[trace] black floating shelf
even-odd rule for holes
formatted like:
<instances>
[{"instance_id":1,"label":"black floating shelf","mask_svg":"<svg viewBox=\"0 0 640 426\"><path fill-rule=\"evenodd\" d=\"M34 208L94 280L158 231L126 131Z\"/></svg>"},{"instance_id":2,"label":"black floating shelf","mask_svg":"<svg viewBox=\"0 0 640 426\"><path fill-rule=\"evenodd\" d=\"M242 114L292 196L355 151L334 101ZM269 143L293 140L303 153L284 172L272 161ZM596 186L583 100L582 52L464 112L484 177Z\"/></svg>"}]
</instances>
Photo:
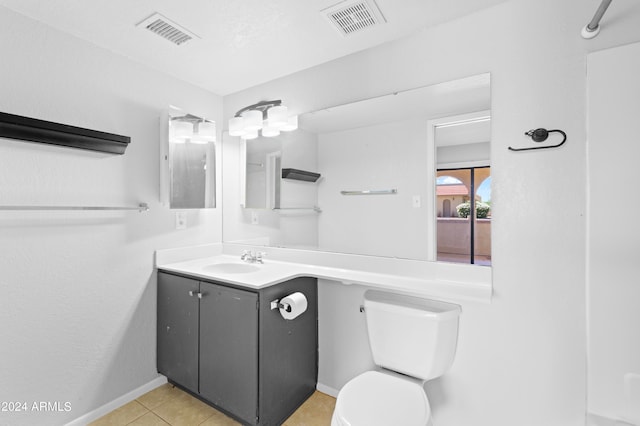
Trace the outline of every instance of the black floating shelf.
<instances>
[{"instance_id":1,"label":"black floating shelf","mask_svg":"<svg viewBox=\"0 0 640 426\"><path fill-rule=\"evenodd\" d=\"M50 144L87 150L118 154L124 154L126 148L130 142L130 137L113 134L77 127L26 117L0 112L0 137L11 139Z\"/></svg>"},{"instance_id":2,"label":"black floating shelf","mask_svg":"<svg viewBox=\"0 0 640 426\"><path fill-rule=\"evenodd\" d=\"M282 169L282 178L287 179L297 180L311 182L316 182L322 175L318 173L301 170L290 168Z\"/></svg>"}]
</instances>

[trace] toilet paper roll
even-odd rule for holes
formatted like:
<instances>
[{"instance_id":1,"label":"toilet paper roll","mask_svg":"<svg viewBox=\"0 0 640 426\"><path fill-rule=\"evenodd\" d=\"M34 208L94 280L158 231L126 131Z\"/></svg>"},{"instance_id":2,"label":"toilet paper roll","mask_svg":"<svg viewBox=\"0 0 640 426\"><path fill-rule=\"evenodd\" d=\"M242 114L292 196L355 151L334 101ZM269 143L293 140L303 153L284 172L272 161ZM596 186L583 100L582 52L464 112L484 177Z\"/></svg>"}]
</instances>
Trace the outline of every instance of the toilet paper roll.
<instances>
[{"instance_id":1,"label":"toilet paper roll","mask_svg":"<svg viewBox=\"0 0 640 426\"><path fill-rule=\"evenodd\" d=\"M303 293L299 292L295 292L285 297L280 300L280 304L285 305L279 309L281 314L284 319L288 320L292 320L294 319L306 311L308 304L307 299Z\"/></svg>"}]
</instances>

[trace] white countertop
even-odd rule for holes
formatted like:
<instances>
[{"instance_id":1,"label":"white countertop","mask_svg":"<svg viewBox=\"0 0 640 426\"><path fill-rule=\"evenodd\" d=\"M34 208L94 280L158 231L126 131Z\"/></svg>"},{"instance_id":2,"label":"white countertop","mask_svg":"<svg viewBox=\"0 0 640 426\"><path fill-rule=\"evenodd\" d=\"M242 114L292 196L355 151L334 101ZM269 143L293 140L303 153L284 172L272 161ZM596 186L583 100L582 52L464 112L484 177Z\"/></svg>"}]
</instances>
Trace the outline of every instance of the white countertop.
<instances>
[{"instance_id":1,"label":"white countertop","mask_svg":"<svg viewBox=\"0 0 640 426\"><path fill-rule=\"evenodd\" d=\"M305 265L300 265L293 263L269 260L262 264L242 262L238 256L220 254L218 255L162 265L157 266L162 270L184 274L204 279L214 280L249 288L258 289L266 287L297 277L311 275L306 270ZM240 271L228 272L224 270L226 265L238 265L238 269L244 267L256 269L246 272ZM215 268L222 265L222 269Z\"/></svg>"},{"instance_id":2,"label":"white countertop","mask_svg":"<svg viewBox=\"0 0 640 426\"><path fill-rule=\"evenodd\" d=\"M336 281L346 284L355 284L397 292L458 302L463 301L490 302L492 293L490 268L466 265L444 264L440 262L422 262L408 260L285 249L216 244L189 248L156 251L156 265L158 269L188 275L197 278L222 282L252 289L259 289L302 276ZM244 248L268 252L263 263L248 263L240 260L240 254Z\"/></svg>"}]
</instances>

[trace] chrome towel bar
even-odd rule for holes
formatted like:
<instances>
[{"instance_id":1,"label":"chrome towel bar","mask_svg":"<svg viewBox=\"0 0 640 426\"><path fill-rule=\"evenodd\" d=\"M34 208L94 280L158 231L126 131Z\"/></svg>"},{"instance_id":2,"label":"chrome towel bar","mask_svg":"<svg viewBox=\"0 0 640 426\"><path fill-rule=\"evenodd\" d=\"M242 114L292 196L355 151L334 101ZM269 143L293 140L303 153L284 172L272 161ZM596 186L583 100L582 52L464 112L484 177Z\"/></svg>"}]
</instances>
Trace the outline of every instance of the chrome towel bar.
<instances>
[{"instance_id":1,"label":"chrome towel bar","mask_svg":"<svg viewBox=\"0 0 640 426\"><path fill-rule=\"evenodd\" d=\"M339 192L343 195L380 195L395 194L397 193L397 189L387 189L385 190L365 190L345 191L341 191Z\"/></svg>"},{"instance_id":2,"label":"chrome towel bar","mask_svg":"<svg viewBox=\"0 0 640 426\"><path fill-rule=\"evenodd\" d=\"M313 206L309 207L276 207L271 210L275 211L279 211L286 212L286 211L297 212L311 211L317 213L321 213L322 211L320 207L316 206Z\"/></svg>"},{"instance_id":3,"label":"chrome towel bar","mask_svg":"<svg viewBox=\"0 0 640 426\"><path fill-rule=\"evenodd\" d=\"M94 211L103 211L126 210L136 210L140 212L145 212L149 210L148 203L140 203L139 205L134 207L108 206L44 206L26 205L22 206L18 205L8 206L4 206L0 205L0 210L5 211L69 211L73 210Z\"/></svg>"}]
</instances>

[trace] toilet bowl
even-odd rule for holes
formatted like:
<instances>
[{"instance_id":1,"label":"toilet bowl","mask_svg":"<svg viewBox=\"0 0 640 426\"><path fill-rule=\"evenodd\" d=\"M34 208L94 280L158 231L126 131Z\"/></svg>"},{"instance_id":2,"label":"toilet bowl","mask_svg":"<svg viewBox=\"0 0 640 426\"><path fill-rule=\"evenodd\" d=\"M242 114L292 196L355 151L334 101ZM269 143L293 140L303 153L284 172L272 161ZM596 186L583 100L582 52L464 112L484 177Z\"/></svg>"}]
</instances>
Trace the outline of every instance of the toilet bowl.
<instances>
[{"instance_id":1,"label":"toilet bowl","mask_svg":"<svg viewBox=\"0 0 640 426\"><path fill-rule=\"evenodd\" d=\"M458 321L461 310L458 305L408 296L370 290L365 293L364 305L371 352L378 370L365 372L350 380L339 392L331 422L331 426L432 426L430 405L424 389L424 383L445 373L453 362L457 345Z\"/></svg>"},{"instance_id":2,"label":"toilet bowl","mask_svg":"<svg viewBox=\"0 0 640 426\"><path fill-rule=\"evenodd\" d=\"M373 426L382 425L423 426L430 425L431 412L428 400L421 382L389 372L368 371L351 380L340 391L331 422L331 426L357 426L362 425Z\"/></svg>"}]
</instances>

